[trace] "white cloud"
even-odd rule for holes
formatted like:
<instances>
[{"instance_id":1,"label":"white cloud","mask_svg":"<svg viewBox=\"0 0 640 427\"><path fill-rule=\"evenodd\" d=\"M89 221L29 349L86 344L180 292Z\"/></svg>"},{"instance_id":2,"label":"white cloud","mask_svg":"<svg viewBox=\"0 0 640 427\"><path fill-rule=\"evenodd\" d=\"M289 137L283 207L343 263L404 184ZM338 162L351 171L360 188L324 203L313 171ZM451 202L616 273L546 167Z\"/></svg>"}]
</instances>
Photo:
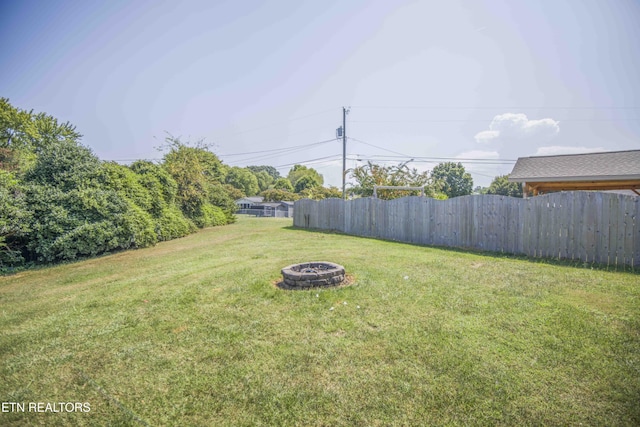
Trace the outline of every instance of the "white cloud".
<instances>
[{"instance_id":1,"label":"white cloud","mask_svg":"<svg viewBox=\"0 0 640 427\"><path fill-rule=\"evenodd\" d=\"M597 152L608 151L607 149L600 147L593 148L574 146L545 146L538 148L535 154L537 156L545 156L567 154L579 154L584 153Z\"/></svg>"},{"instance_id":2,"label":"white cloud","mask_svg":"<svg viewBox=\"0 0 640 427\"><path fill-rule=\"evenodd\" d=\"M488 143L497 138L501 135L499 131L489 130L488 130L477 133L475 136L476 141L479 143Z\"/></svg>"},{"instance_id":3,"label":"white cloud","mask_svg":"<svg viewBox=\"0 0 640 427\"><path fill-rule=\"evenodd\" d=\"M546 118L538 120L529 120L526 115L521 113L507 113L495 116L490 125L488 130L482 131L476 134L475 138L478 143L488 144L498 142L502 143L526 139L534 140L537 142L549 140L559 133L559 122L550 118Z\"/></svg>"}]
</instances>

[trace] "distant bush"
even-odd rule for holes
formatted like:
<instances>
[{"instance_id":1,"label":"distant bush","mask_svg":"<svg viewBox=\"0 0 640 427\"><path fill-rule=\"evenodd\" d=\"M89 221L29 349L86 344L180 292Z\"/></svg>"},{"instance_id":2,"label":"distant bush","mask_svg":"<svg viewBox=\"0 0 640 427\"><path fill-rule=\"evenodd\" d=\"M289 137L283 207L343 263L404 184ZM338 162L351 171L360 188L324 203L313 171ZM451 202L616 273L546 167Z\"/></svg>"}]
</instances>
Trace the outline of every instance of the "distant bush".
<instances>
[{"instance_id":1,"label":"distant bush","mask_svg":"<svg viewBox=\"0 0 640 427\"><path fill-rule=\"evenodd\" d=\"M206 204L201 205L198 213L194 216L193 220L196 225L201 228L222 225L227 224L227 218L223 210L219 207L213 205L209 203L204 203Z\"/></svg>"},{"instance_id":2,"label":"distant bush","mask_svg":"<svg viewBox=\"0 0 640 427\"><path fill-rule=\"evenodd\" d=\"M164 241L185 236L196 231L197 227L193 222L185 217L177 206L172 205L164 209L160 213L160 215L155 218L155 230L159 241Z\"/></svg>"},{"instance_id":3,"label":"distant bush","mask_svg":"<svg viewBox=\"0 0 640 427\"><path fill-rule=\"evenodd\" d=\"M29 210L33 213L27 237L26 248L32 260L48 262L59 260L69 260L84 256L93 256L110 250L150 246L157 242L157 238L150 215L118 195L115 191L101 189L94 187L73 189L67 192L52 186L33 184L27 187L26 202Z\"/></svg>"},{"instance_id":4,"label":"distant bush","mask_svg":"<svg viewBox=\"0 0 640 427\"><path fill-rule=\"evenodd\" d=\"M177 184L166 170L150 162L135 162L131 167L110 163L103 164L99 177L102 184L113 190L149 215L158 241L162 241L185 236L197 230L195 224L185 217L176 204Z\"/></svg>"}]
</instances>

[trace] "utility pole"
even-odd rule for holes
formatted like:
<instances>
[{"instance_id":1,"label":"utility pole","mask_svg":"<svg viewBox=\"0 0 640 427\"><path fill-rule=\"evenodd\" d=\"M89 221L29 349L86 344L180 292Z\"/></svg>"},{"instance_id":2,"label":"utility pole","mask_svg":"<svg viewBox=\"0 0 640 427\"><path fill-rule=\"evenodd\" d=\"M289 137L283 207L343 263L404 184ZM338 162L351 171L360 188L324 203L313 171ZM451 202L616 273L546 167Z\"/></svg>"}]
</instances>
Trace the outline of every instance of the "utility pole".
<instances>
[{"instance_id":1,"label":"utility pole","mask_svg":"<svg viewBox=\"0 0 640 427\"><path fill-rule=\"evenodd\" d=\"M343 157L342 180L342 196L343 200L346 200L346 138L347 140L346 131L346 116L349 112L349 108L343 107L343 125L342 129L343 145Z\"/></svg>"}]
</instances>

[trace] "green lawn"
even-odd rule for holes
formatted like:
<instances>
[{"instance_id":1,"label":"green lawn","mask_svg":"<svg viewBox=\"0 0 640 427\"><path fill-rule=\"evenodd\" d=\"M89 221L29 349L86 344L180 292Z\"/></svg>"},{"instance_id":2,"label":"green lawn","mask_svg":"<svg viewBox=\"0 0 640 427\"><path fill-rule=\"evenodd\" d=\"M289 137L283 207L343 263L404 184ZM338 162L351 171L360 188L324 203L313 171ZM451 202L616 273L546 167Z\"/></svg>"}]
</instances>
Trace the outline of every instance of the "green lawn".
<instances>
[{"instance_id":1,"label":"green lawn","mask_svg":"<svg viewBox=\"0 0 640 427\"><path fill-rule=\"evenodd\" d=\"M247 425L283 426L496 425L640 425L640 278L638 274L433 248L326 233L293 229L289 219L240 218L237 224L210 229L151 248L114 254L96 259L0 277L0 402L24 402L26 412L0 412L0 425ZM355 282L351 286L327 290L285 291L275 287L281 268L294 262L329 260L344 265ZM70 413L28 412L28 403L88 402L91 411Z\"/></svg>"}]
</instances>

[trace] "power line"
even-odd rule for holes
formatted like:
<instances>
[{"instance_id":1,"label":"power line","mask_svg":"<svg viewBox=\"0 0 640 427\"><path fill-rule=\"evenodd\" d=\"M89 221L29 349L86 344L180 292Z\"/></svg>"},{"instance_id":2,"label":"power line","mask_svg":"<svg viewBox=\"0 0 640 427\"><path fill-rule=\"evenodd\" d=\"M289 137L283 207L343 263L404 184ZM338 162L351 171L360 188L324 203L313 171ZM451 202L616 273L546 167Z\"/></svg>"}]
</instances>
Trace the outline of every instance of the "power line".
<instances>
[{"instance_id":1,"label":"power line","mask_svg":"<svg viewBox=\"0 0 640 427\"><path fill-rule=\"evenodd\" d=\"M640 106L564 106L472 106L437 106L432 106L352 106L352 108L371 109L423 110L501 110L499 109L506 110L544 109L555 110L640 110Z\"/></svg>"},{"instance_id":2,"label":"power line","mask_svg":"<svg viewBox=\"0 0 640 427\"><path fill-rule=\"evenodd\" d=\"M322 141L317 143L309 144L304 145L277 151L278 152L272 152L268 154L262 154L257 156L235 160L229 163L232 164L236 164L243 163L251 161L257 162L266 160L270 159L284 155L289 155L298 152L307 150L309 147L316 146L332 142L335 142L335 138L330 140Z\"/></svg>"},{"instance_id":3,"label":"power line","mask_svg":"<svg viewBox=\"0 0 640 427\"><path fill-rule=\"evenodd\" d=\"M468 173L476 175L478 175L489 178L497 178L495 177L499 175L496 175L493 176L485 174L473 171L468 171Z\"/></svg>"},{"instance_id":4,"label":"power line","mask_svg":"<svg viewBox=\"0 0 640 427\"><path fill-rule=\"evenodd\" d=\"M353 120L349 123L385 124L402 123L471 123L475 122L480 123L490 123L495 119L491 119L431 119L409 120ZM614 122L636 120L636 118L619 118L615 119L553 119L554 121L562 123L587 123Z\"/></svg>"},{"instance_id":5,"label":"power line","mask_svg":"<svg viewBox=\"0 0 640 427\"><path fill-rule=\"evenodd\" d=\"M369 157L373 160L373 158L384 158L380 160L385 160L390 161L397 160L401 161L410 158L414 159L416 161L440 161L447 160L445 161L476 162L497 163L512 164L517 161L513 159L485 158L472 158L450 157L436 157L414 156L404 156L370 155L358 154L352 153L352 155L361 156L364 158Z\"/></svg>"},{"instance_id":6,"label":"power line","mask_svg":"<svg viewBox=\"0 0 640 427\"><path fill-rule=\"evenodd\" d=\"M222 135L227 136L234 136L257 131L287 123L302 120L307 118L325 114L329 112L334 112L336 108L334 108L303 116L281 121L275 122L255 128L250 129L230 134Z\"/></svg>"},{"instance_id":7,"label":"power line","mask_svg":"<svg viewBox=\"0 0 640 427\"><path fill-rule=\"evenodd\" d=\"M262 153L268 153L273 152L286 151L301 148L305 148L317 145L325 144L326 143L335 141L335 139L327 140L313 143L294 146L280 148L274 149L257 151L240 153L226 154L218 154L219 157L228 157L244 155L250 155Z\"/></svg>"},{"instance_id":8,"label":"power line","mask_svg":"<svg viewBox=\"0 0 640 427\"><path fill-rule=\"evenodd\" d=\"M363 161L392 162L399 162L407 160L411 160L412 163L441 163L447 159L429 158L423 158L425 159L417 158L377 158L357 157L350 160ZM465 159L454 158L450 158L450 161L453 161L457 163L481 165L509 165L515 163L515 161L506 162L498 160L490 161L492 160L477 159L473 160Z\"/></svg>"},{"instance_id":9,"label":"power line","mask_svg":"<svg viewBox=\"0 0 640 427\"><path fill-rule=\"evenodd\" d=\"M348 138L356 142L376 148L395 154L397 154L408 158L412 157L402 153L401 153L382 147L369 143L366 142L355 138L350 137Z\"/></svg>"},{"instance_id":10,"label":"power line","mask_svg":"<svg viewBox=\"0 0 640 427\"><path fill-rule=\"evenodd\" d=\"M326 162L328 159L335 160L339 159L341 156L337 154L335 155L327 156L314 159L313 159L291 163L275 166L273 167L277 169L296 165L312 164L319 161Z\"/></svg>"}]
</instances>

